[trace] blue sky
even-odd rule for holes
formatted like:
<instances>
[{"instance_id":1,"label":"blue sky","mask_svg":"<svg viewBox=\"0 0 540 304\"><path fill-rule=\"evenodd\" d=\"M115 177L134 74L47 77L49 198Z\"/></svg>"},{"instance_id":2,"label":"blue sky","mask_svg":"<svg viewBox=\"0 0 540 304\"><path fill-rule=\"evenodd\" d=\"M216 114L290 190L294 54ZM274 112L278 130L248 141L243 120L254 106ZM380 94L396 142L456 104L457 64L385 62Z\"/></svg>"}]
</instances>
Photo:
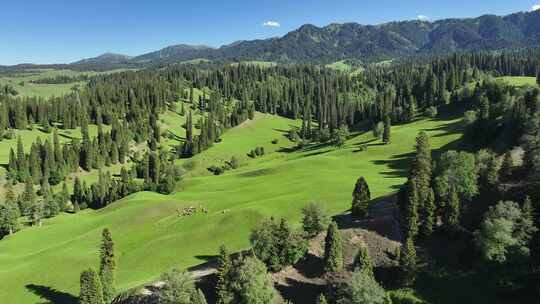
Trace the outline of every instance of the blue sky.
<instances>
[{"instance_id":1,"label":"blue sky","mask_svg":"<svg viewBox=\"0 0 540 304\"><path fill-rule=\"evenodd\" d=\"M0 4L0 36L3 42L0 51L0 64L33 63L66 63L108 52L137 55L178 43L201 44L218 46L236 41L280 36L306 23L322 26L335 22L356 22L364 24L376 24L389 21L415 19L422 15L432 20L450 17L473 17L484 14L496 14L500 15L529 10L536 4L540 4L540 0L484 0L480 1L444 0L311 0L254 0L220 1L198 0L92 0L88 1L70 0L16 0Z\"/></svg>"}]
</instances>

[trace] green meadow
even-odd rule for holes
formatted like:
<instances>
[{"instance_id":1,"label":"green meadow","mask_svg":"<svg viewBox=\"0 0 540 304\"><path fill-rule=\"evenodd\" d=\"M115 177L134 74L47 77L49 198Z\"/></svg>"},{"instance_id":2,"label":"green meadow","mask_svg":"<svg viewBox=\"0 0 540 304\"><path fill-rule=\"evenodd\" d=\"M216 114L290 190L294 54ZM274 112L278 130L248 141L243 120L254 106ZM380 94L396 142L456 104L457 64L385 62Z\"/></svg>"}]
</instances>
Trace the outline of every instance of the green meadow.
<instances>
[{"instance_id":1,"label":"green meadow","mask_svg":"<svg viewBox=\"0 0 540 304\"><path fill-rule=\"evenodd\" d=\"M395 191L405 180L417 133L422 130L428 131L434 151L446 150L456 146L461 136L462 126L460 118L421 119L409 124L394 126L392 130L392 144L384 145L369 132L352 133L344 148L340 149L326 145L309 145L297 150L285 136L286 131L300 122L258 113L254 119L227 131L222 137L222 142L190 160L178 160L191 168L191 173L178 185L175 193L166 196L147 192L136 193L101 210L88 210L75 214L64 214L44 222L42 227L30 227L0 241L0 299L7 299L4 303L31 303L55 300L74 304L79 291L79 274L85 267L98 267L98 248L101 230L107 226L112 231L117 253L117 288L123 290L152 281L162 273L174 267L185 269L204 262L215 255L219 246L224 243L233 251L249 248L249 230L264 218L271 216L288 218L295 226L299 224L301 207L312 201L323 203L329 214L338 214L349 209L354 183L359 176L364 176L369 183L373 198ZM212 176L206 169L209 165L222 163L234 156L241 158L241 167L219 176ZM209 209L208 215L199 214L189 217L178 217L176 209L184 207L200 205ZM264 146L266 155L256 159L247 158L246 153L258 146ZM164 117L164 123L174 123L174 118ZM172 129L173 133L182 136L180 129Z\"/></svg>"},{"instance_id":2,"label":"green meadow","mask_svg":"<svg viewBox=\"0 0 540 304\"><path fill-rule=\"evenodd\" d=\"M24 70L24 72L16 72L13 74L0 74L0 85L10 85L23 97L40 97L47 98L53 96L61 96L70 92L74 86L83 86L86 82L76 82L64 84L38 84L30 82L40 79L56 77L57 76L68 76L72 77L82 75L95 76L93 75L112 73L124 71L122 69L104 72L82 72L70 70L38 69L34 70Z\"/></svg>"},{"instance_id":3,"label":"green meadow","mask_svg":"<svg viewBox=\"0 0 540 304\"><path fill-rule=\"evenodd\" d=\"M536 78L534 77L521 77L511 76L508 76L504 77L499 77L497 78L498 80L506 82L512 85L520 87L527 86L535 86L537 85Z\"/></svg>"}]
</instances>

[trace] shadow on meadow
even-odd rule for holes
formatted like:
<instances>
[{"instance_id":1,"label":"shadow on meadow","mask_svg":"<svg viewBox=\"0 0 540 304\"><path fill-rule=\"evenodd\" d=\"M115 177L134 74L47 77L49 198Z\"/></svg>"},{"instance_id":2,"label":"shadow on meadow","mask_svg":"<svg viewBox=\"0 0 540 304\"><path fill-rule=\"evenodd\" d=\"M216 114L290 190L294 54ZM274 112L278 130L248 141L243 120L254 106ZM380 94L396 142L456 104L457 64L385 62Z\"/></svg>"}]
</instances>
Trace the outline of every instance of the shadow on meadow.
<instances>
[{"instance_id":1,"label":"shadow on meadow","mask_svg":"<svg viewBox=\"0 0 540 304\"><path fill-rule=\"evenodd\" d=\"M75 304L79 303L78 298L72 294L61 291L48 286L39 285L35 284L29 284L25 286L29 291L38 296L45 301L39 303L48 304Z\"/></svg>"}]
</instances>

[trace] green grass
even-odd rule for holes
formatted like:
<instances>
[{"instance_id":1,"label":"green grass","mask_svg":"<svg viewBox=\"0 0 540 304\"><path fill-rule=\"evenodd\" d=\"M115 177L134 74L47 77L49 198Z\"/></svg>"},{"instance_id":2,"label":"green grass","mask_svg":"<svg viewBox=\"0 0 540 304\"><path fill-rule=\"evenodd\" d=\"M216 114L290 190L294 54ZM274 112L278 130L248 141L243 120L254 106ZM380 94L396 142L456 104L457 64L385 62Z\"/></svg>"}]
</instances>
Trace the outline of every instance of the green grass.
<instances>
[{"instance_id":1,"label":"green grass","mask_svg":"<svg viewBox=\"0 0 540 304\"><path fill-rule=\"evenodd\" d=\"M361 73L364 69L361 67L355 68L346 62L346 60L343 60L328 64L324 67L331 69L343 72L348 72L352 75L356 75Z\"/></svg>"},{"instance_id":2,"label":"green grass","mask_svg":"<svg viewBox=\"0 0 540 304\"><path fill-rule=\"evenodd\" d=\"M221 162L235 155L243 157L243 166L218 177L204 174L189 178L179 185L180 191L168 196L145 192L135 194L98 211L87 210L74 215L65 214L46 221L41 228L28 228L0 242L0 299L4 299L3 303L33 303L39 300L39 293L31 290L47 290L47 297L67 298L78 295L80 271L90 266L98 267L98 248L101 230L106 227L111 229L116 246L118 266L117 287L122 290L151 281L167 270L174 267L186 268L204 262L208 257L216 254L219 246L225 243L232 251L247 248L250 228L266 217L288 217L295 225L300 221L300 209L310 201L322 202L332 215L349 209L353 186L359 176L365 176L375 197L395 191L397 186L404 182L416 134L425 129L431 136L432 147L447 149L459 140L461 130L459 119L435 120L420 120L410 124L392 127L392 144L385 146L374 140L370 132L353 136L342 150L327 146L313 146L292 152L277 152L292 146L283 133L298 122L268 115L257 114L256 119L230 130L222 137L223 141L193 159L199 163L198 172L203 173L208 164ZM176 208L200 204L209 209L209 214L183 218L176 217ZM264 146L268 154L258 159L249 159L244 154L256 146ZM359 145L368 145L367 151L359 151ZM280 140L275 146L270 142L275 138Z\"/></svg>"},{"instance_id":3,"label":"green grass","mask_svg":"<svg viewBox=\"0 0 540 304\"><path fill-rule=\"evenodd\" d=\"M520 87L529 86L535 86L537 85L535 77L520 77L510 76L507 76L503 77L498 77L497 80L503 81L512 85Z\"/></svg>"},{"instance_id":4,"label":"green grass","mask_svg":"<svg viewBox=\"0 0 540 304\"><path fill-rule=\"evenodd\" d=\"M15 88L19 94L18 96L26 97L30 97L34 96L47 98L53 96L61 96L70 92L74 85L82 86L86 84L83 82L79 82L64 84L34 84L29 81L59 76L63 75L68 76L88 75L91 76L99 74L106 74L124 71L124 69L102 72L82 72L70 70L38 69L40 70L27 70L23 73L18 73L15 75L0 75L0 85L10 85Z\"/></svg>"},{"instance_id":5,"label":"green grass","mask_svg":"<svg viewBox=\"0 0 540 304\"><path fill-rule=\"evenodd\" d=\"M272 67L278 65L274 62L268 61L258 61L252 60L254 61L244 61L233 63L231 63L232 66L240 64L251 65L262 67Z\"/></svg>"}]
</instances>

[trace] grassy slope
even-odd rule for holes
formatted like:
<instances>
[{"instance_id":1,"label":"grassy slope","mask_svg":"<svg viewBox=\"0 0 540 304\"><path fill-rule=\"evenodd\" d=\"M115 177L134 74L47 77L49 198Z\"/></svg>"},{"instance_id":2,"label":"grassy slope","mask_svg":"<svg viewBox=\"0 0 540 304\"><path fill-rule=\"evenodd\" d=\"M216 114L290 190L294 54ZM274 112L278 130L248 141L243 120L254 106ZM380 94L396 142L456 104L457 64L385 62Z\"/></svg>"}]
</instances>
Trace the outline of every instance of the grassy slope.
<instances>
[{"instance_id":1,"label":"grassy slope","mask_svg":"<svg viewBox=\"0 0 540 304\"><path fill-rule=\"evenodd\" d=\"M501 77L497 78L497 79L519 87L526 86L535 86L536 84L536 78L534 77L517 77L507 76L505 77Z\"/></svg>"},{"instance_id":2,"label":"grassy slope","mask_svg":"<svg viewBox=\"0 0 540 304\"><path fill-rule=\"evenodd\" d=\"M36 84L30 83L30 81L44 78L48 78L63 75L70 76L74 76L86 74L90 76L99 74L119 72L124 70L116 70L104 72L83 72L68 70L60 70L45 69L41 70L28 70L27 73L20 73L12 77L4 76L0 76L0 85L8 84L14 87L19 92L19 96L36 96L41 97L60 96L70 92L72 87L75 85L83 86L85 82L79 82L63 84ZM24 85L20 84L24 81Z\"/></svg>"},{"instance_id":3,"label":"grassy slope","mask_svg":"<svg viewBox=\"0 0 540 304\"><path fill-rule=\"evenodd\" d=\"M47 294L45 298L69 299L78 294L78 277L81 270L90 266L97 267L100 232L106 226L112 230L118 257L117 285L120 290L150 281L163 272L173 267L185 268L199 263L216 253L219 245L225 242L233 251L248 247L249 229L263 218L272 215L276 217L286 216L295 223L299 222L301 208L309 201L323 202L330 213L336 214L349 208L354 181L363 174L367 179L375 197L395 190L403 181L417 131L427 130L432 137L432 146L447 148L460 137L460 125L458 120L422 120L411 124L393 127L392 144L386 147L374 142L370 133L361 134L349 140L346 147L340 150L329 147L310 147L294 152L274 152L255 160L245 158L243 167L220 176L200 176L187 179L181 186L182 190L170 196L144 192L135 194L102 210L94 211L89 210L73 215L62 215L47 221L42 228L29 228L5 239L0 242L0 299L8 299L7 303L37 302L39 294ZM235 154L241 156L256 146L265 146L267 152L291 146L282 132L298 122L259 113L256 119L229 131L223 137L223 142L194 158L201 163L199 170L203 172L206 165L228 159ZM209 214L183 218L176 217L176 208L200 204L209 209ZM368 151L358 152L359 144L368 144ZM274 138L280 139L276 146L269 143Z\"/></svg>"}]
</instances>

